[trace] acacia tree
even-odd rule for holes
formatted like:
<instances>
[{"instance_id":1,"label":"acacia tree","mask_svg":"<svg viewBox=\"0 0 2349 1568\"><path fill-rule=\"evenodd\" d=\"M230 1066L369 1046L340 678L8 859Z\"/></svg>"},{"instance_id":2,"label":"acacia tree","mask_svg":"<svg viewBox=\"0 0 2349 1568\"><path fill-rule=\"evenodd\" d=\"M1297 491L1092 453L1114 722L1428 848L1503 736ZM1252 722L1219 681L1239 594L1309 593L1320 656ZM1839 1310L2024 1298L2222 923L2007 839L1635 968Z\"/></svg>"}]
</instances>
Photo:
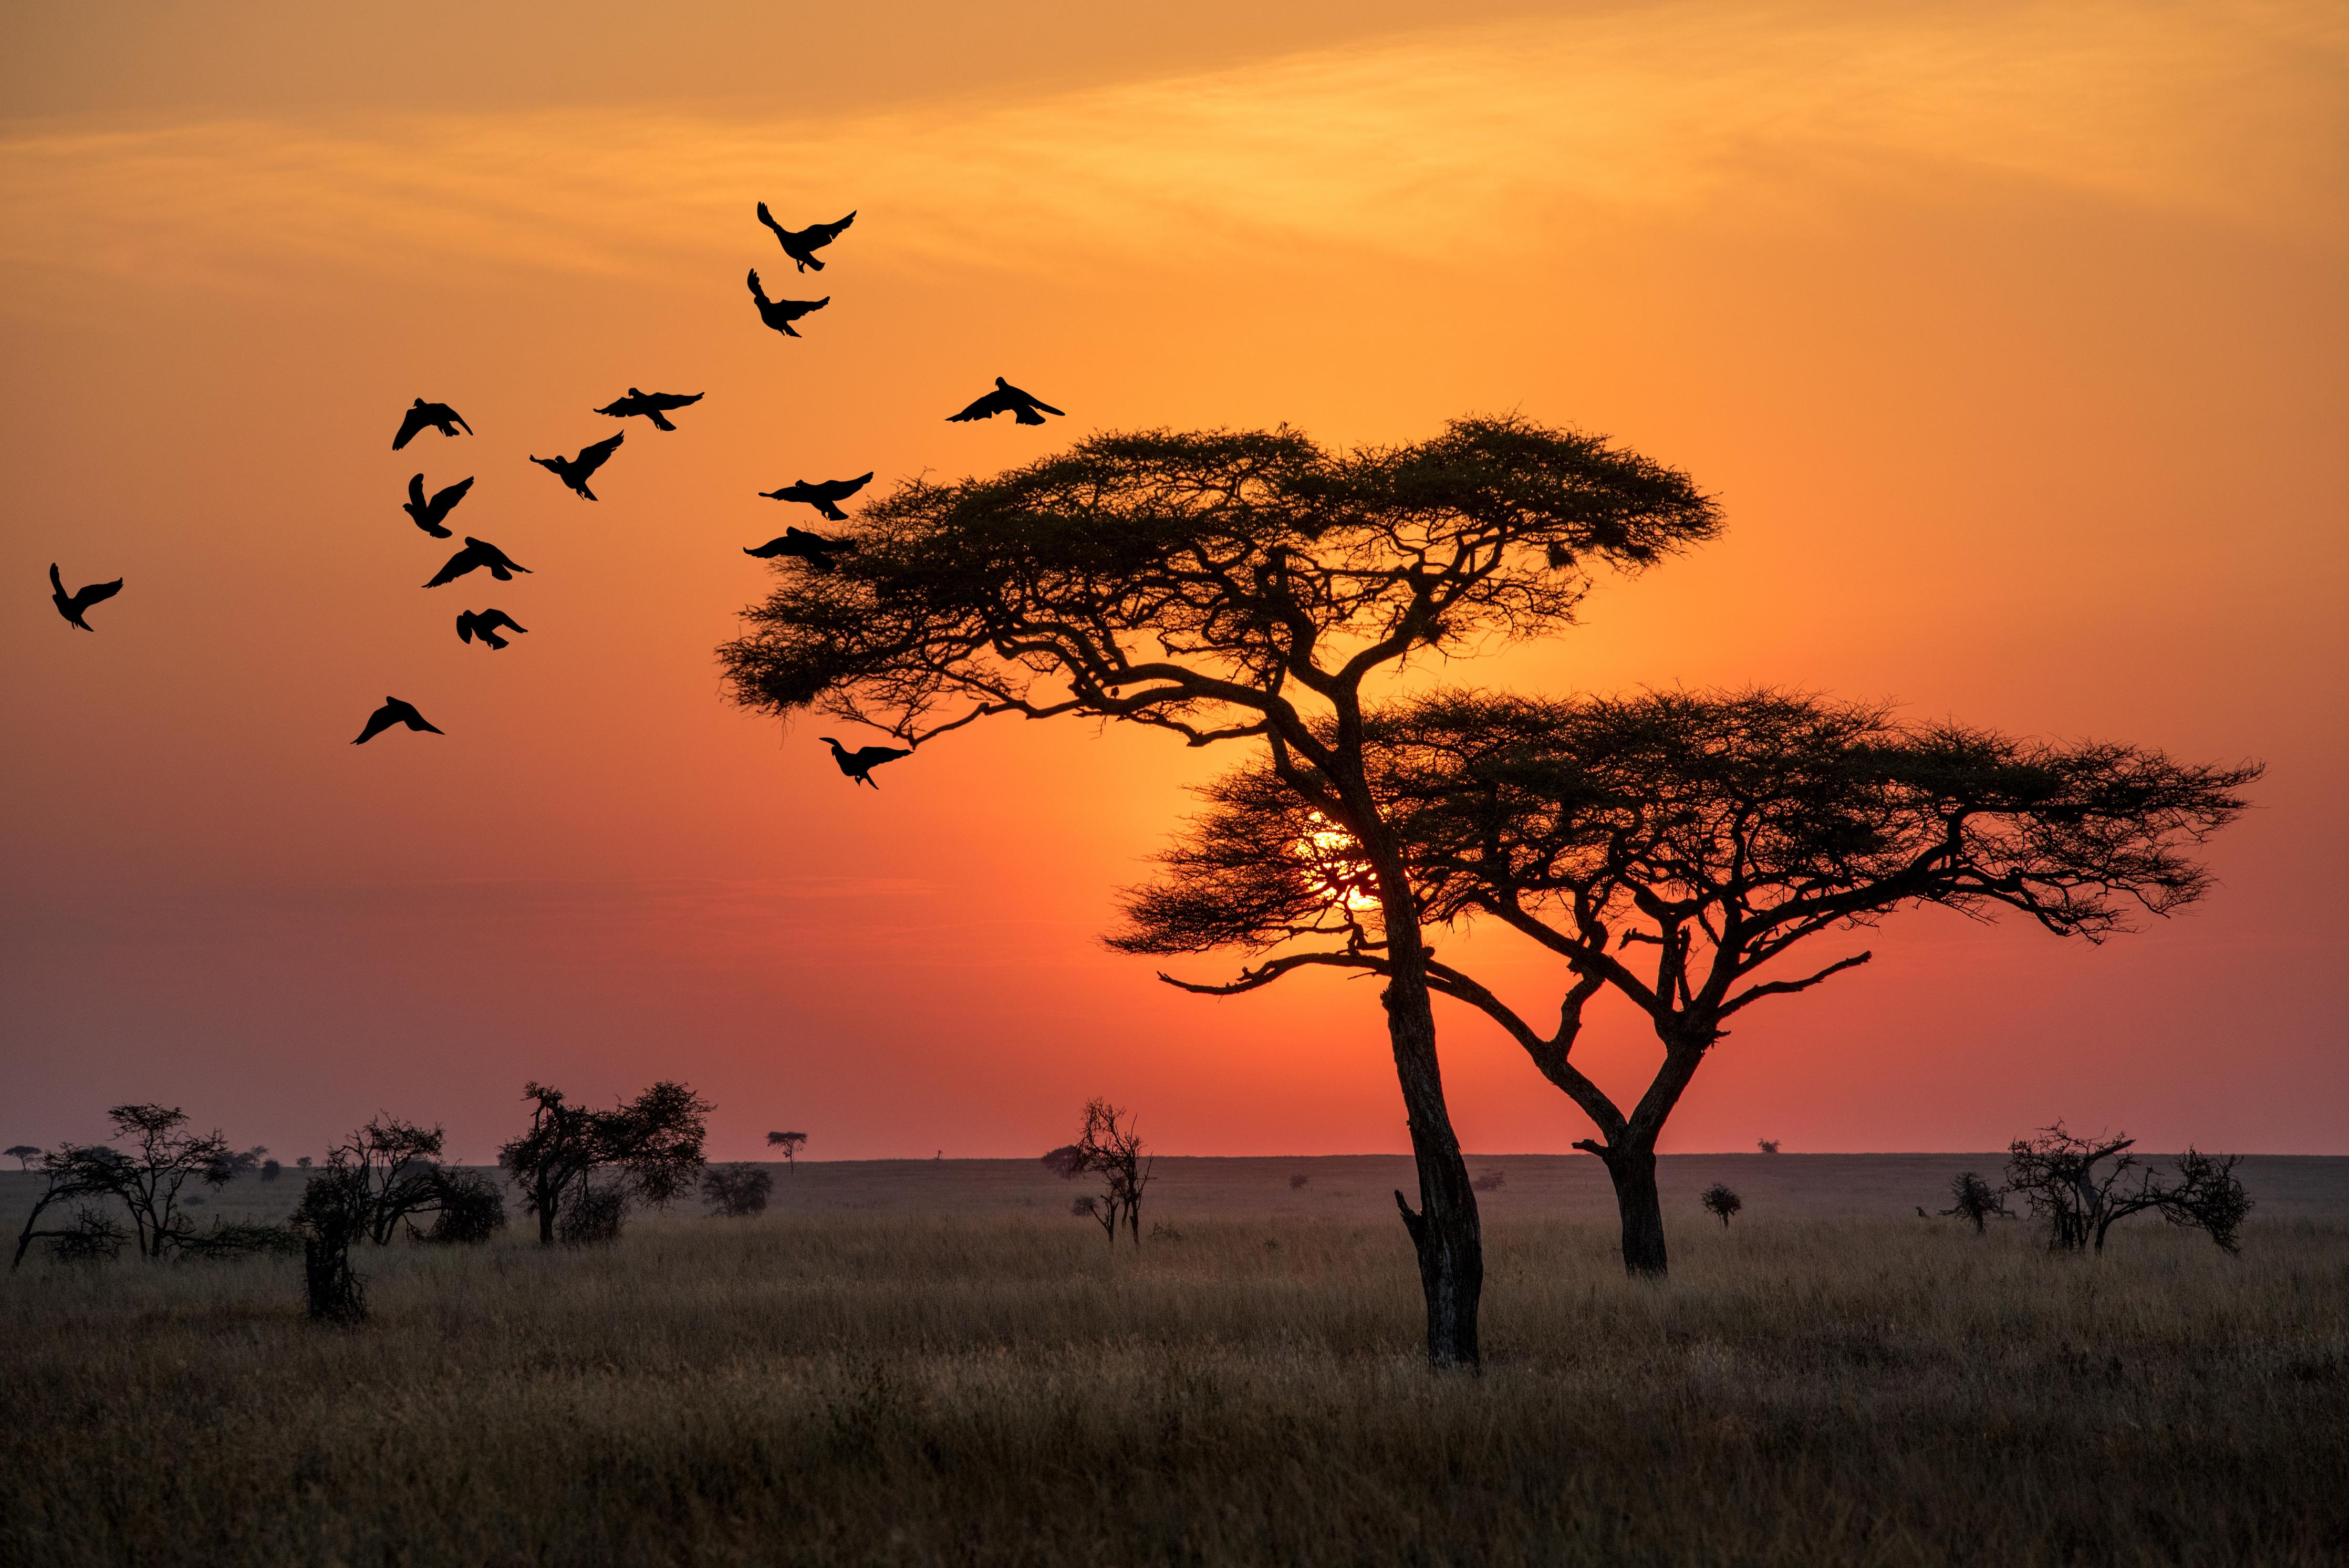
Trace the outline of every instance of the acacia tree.
<instances>
[{"instance_id":1,"label":"acacia tree","mask_svg":"<svg viewBox=\"0 0 2349 1568\"><path fill-rule=\"evenodd\" d=\"M47 1233L36 1228L44 1210L58 1202L100 1198L121 1203L129 1219L140 1256L152 1262L186 1244L195 1233L193 1223L181 1210L181 1191L191 1179L218 1188L235 1174L228 1145L218 1130L201 1135L189 1130L189 1117L181 1109L151 1104L126 1104L110 1108L107 1115L127 1152L107 1145L79 1146L67 1143L41 1157L47 1184L20 1237L15 1261L20 1262L31 1241Z\"/></svg>"},{"instance_id":2,"label":"acacia tree","mask_svg":"<svg viewBox=\"0 0 2349 1568\"><path fill-rule=\"evenodd\" d=\"M1066 1181L1089 1173L1102 1179L1103 1193L1074 1200L1071 1212L1089 1216L1102 1224L1112 1248L1120 1221L1125 1222L1135 1247L1140 1246L1139 1212L1147 1186L1152 1182L1154 1158L1147 1155L1133 1116L1098 1096L1086 1103L1080 1140L1048 1152L1041 1159L1048 1168Z\"/></svg>"},{"instance_id":3,"label":"acacia tree","mask_svg":"<svg viewBox=\"0 0 2349 1568\"><path fill-rule=\"evenodd\" d=\"M1952 1178L1951 1184L1952 1207L1939 1212L1944 1217L1956 1217L1971 1223L1979 1235L1986 1233L1988 1218L2013 1216L2005 1203L2005 1189L1993 1188L1975 1172L1964 1171Z\"/></svg>"},{"instance_id":4,"label":"acacia tree","mask_svg":"<svg viewBox=\"0 0 2349 1568\"><path fill-rule=\"evenodd\" d=\"M1099 434L1061 455L988 480L907 483L862 514L854 551L823 573L776 563L781 582L720 655L737 703L784 716L807 709L883 729L915 747L989 715L1113 720L1164 730L1195 746L1241 740L1266 745L1265 774L1299 809L1319 813L1360 846L1365 893L1395 939L1382 1002L1418 1170L1419 1208L1396 1193L1423 1279L1432 1363L1474 1366L1483 1262L1476 1210L1443 1092L1414 884L1365 753L1365 689L1417 656L1458 656L1567 627L1598 565L1639 569L1718 531L1716 510L1685 476L1601 441L1513 418L1456 421L1433 441L1333 453L1295 431Z\"/></svg>"},{"instance_id":5,"label":"acacia tree","mask_svg":"<svg viewBox=\"0 0 2349 1568\"><path fill-rule=\"evenodd\" d=\"M1536 1027L1461 968L1417 952L1432 990L1474 1006L1499 1023L1601 1134L1575 1145L1604 1161L1618 1196L1627 1270L1661 1275L1668 1262L1655 1171L1656 1139L1702 1061L1738 1013L1766 998L1799 992L1870 960L1866 950L1775 979L1763 973L1814 938L1853 933L1901 909L1935 904L1981 919L2016 911L2051 932L2097 941L2126 928L2130 909L2165 916L2202 895L2209 879L2187 852L2244 808L2239 792L2261 769L2187 764L2126 745L2039 743L1951 724L1902 724L1881 706L1758 690L1551 701L1463 693L1437 694L1371 717L1363 726L1372 785L1391 803L1420 912L1435 928L1496 919L1557 957L1567 973L1555 1028ZM1126 895L1127 926L1111 943L1127 951L1169 954L1236 947L1268 957L1227 984L1172 983L1217 995L1248 992L1313 966L1388 973L1403 946L1332 866L1357 854L1265 768L1254 766L1208 786L1209 809L1164 857L1164 878ZM1588 1003L1608 989L1645 1013L1663 1057L1647 1089L1627 1113L1571 1061Z\"/></svg>"},{"instance_id":6,"label":"acacia tree","mask_svg":"<svg viewBox=\"0 0 2349 1568\"><path fill-rule=\"evenodd\" d=\"M795 1172L795 1156L808 1140L808 1135L802 1131L769 1131L766 1140L769 1147L780 1149L786 1162L787 1171Z\"/></svg>"},{"instance_id":7,"label":"acacia tree","mask_svg":"<svg viewBox=\"0 0 2349 1568\"><path fill-rule=\"evenodd\" d=\"M6 1157L18 1158L20 1162L20 1171L29 1171L34 1158L45 1152L36 1146L20 1144L9 1147L4 1151Z\"/></svg>"},{"instance_id":8,"label":"acacia tree","mask_svg":"<svg viewBox=\"0 0 2349 1568\"><path fill-rule=\"evenodd\" d=\"M655 1203L670 1201L691 1188L702 1167L706 1116L714 1107L681 1084L662 1080L611 1111L571 1105L562 1091L534 1082L527 1085L523 1098L533 1102L531 1127L500 1147L500 1162L522 1189L523 1209L538 1218L542 1244L554 1244L564 1208L586 1200L597 1205L596 1223L581 1239L605 1240L617 1230L617 1201L626 1194L591 1188L591 1179L597 1170L616 1170L631 1194Z\"/></svg>"},{"instance_id":9,"label":"acacia tree","mask_svg":"<svg viewBox=\"0 0 2349 1568\"><path fill-rule=\"evenodd\" d=\"M2033 1211L2048 1222L2050 1250L2102 1252L2110 1227L2129 1215L2152 1210L2173 1224L2205 1230L2222 1251L2240 1252L2239 1231L2253 1203L2232 1173L2240 1156L2205 1156L2190 1147L2176 1160L2178 1179L2168 1181L2128 1153L2136 1141L2123 1135L2088 1139L2069 1133L2060 1120L2028 1138L2017 1139L2009 1146L2008 1189L2023 1196Z\"/></svg>"},{"instance_id":10,"label":"acacia tree","mask_svg":"<svg viewBox=\"0 0 2349 1568\"><path fill-rule=\"evenodd\" d=\"M1724 1183L1715 1180L1700 1196L1701 1206L1720 1220L1726 1231L1732 1219L1743 1207L1742 1197Z\"/></svg>"}]
</instances>

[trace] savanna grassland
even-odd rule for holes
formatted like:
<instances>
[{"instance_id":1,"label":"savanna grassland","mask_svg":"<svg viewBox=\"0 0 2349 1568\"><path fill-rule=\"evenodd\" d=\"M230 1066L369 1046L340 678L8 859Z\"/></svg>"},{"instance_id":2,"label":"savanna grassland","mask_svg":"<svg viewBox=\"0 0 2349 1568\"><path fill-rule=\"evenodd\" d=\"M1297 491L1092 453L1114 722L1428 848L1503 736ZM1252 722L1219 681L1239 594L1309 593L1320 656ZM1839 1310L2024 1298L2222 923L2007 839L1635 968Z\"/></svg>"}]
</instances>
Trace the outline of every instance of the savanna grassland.
<instances>
[{"instance_id":1,"label":"savanna grassland","mask_svg":"<svg viewBox=\"0 0 2349 1568\"><path fill-rule=\"evenodd\" d=\"M541 1250L519 1225L486 1249L392 1245L364 1253L372 1321L352 1332L305 1321L295 1261L64 1267L36 1257L0 1284L6 1407L0 1430L0 1561L46 1564L991 1563L2319 1564L2349 1561L2349 1161L2249 1161L2244 1179L2262 1202L2237 1258L2147 1219L2122 1226L2102 1260L2050 1257L2022 1221L1983 1236L1912 1213L1966 1158L1681 1158L1666 1162L1675 1269L1668 1284L1627 1282L1581 1159L1471 1161L1508 1174L1488 1200L1485 1373L1436 1378L1423 1368L1416 1277L1386 1192L1402 1160L1171 1161L1146 1219L1179 1231L1112 1253L1058 1183L1019 1162L810 1166L778 1177L775 1210L748 1221L647 1215L613 1247ZM243 1218L291 1205L291 1177L273 1188L242 1180L212 1202ZM1727 1231L1694 1210L1694 1187L1725 1175L1749 1205ZM0 1182L0 1216L13 1238L35 1179Z\"/></svg>"}]
</instances>

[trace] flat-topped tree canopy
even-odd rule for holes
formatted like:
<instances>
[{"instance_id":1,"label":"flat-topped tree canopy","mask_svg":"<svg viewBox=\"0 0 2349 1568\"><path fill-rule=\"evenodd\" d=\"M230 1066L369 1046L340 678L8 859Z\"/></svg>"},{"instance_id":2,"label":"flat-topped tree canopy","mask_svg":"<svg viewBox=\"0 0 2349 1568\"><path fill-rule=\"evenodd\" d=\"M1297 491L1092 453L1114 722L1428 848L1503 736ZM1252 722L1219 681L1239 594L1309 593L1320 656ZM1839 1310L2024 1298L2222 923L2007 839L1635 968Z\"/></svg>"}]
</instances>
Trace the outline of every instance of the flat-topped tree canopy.
<instances>
[{"instance_id":1,"label":"flat-topped tree canopy","mask_svg":"<svg viewBox=\"0 0 2349 1568\"><path fill-rule=\"evenodd\" d=\"M722 654L736 702L779 714L807 707L887 730L915 745L989 714L1112 718L1168 730L1195 745L1262 736L1271 775L1352 836L1372 870L1364 885L1398 946L1382 1002L1420 1180L1420 1208L1394 1194L1420 1262L1432 1366L1475 1366L1483 1255L1474 1193L1445 1104L1410 882L1362 756L1362 684L1427 651L1446 657L1564 628L1600 564L1635 570L1718 531L1716 509L1684 475L1599 440L1513 417L1460 420L1423 443L1331 452L1294 431L1104 433L1026 468L953 485L907 483L864 512L853 548L823 573L792 566Z\"/></svg>"},{"instance_id":2,"label":"flat-topped tree canopy","mask_svg":"<svg viewBox=\"0 0 2349 1568\"><path fill-rule=\"evenodd\" d=\"M1685 475L1595 438L1510 417L1456 420L1427 442L1334 453L1294 431L1105 433L1019 470L947 485L912 480L863 512L853 552L826 575L781 567L781 583L720 654L738 703L779 713L810 706L919 742L992 712L1107 716L1167 728L1194 743L1269 732L1322 763L1323 742L1284 708L1299 685L1346 714L1364 675L1423 649L1454 655L1568 624L1597 564L1635 570L1718 532L1717 511Z\"/></svg>"},{"instance_id":3,"label":"flat-topped tree canopy","mask_svg":"<svg viewBox=\"0 0 2349 1568\"><path fill-rule=\"evenodd\" d=\"M1751 1002L1737 983L1810 935L1869 925L1902 906L1931 902L1982 918L2010 909L2056 933L2097 940L2127 928L2131 910L2167 914L2207 891L2209 875L2189 852L2246 806L2238 793L2261 768L2185 763L2133 745L2025 740L1949 722L1901 722L1886 705L1762 689L1559 699L1449 691L1371 713L1363 726L1370 774L1405 846L1422 919L1436 923L1494 917L1598 972L1643 1006L1697 1003L1725 1014ZM1327 823L1259 764L1207 785L1211 807L1164 857L1166 877L1127 896L1128 928L1114 945L1136 952L1267 951L1297 940L1335 937L1350 951L1373 954L1383 946ZM1654 949L1653 965L1623 954L1635 943Z\"/></svg>"}]
</instances>

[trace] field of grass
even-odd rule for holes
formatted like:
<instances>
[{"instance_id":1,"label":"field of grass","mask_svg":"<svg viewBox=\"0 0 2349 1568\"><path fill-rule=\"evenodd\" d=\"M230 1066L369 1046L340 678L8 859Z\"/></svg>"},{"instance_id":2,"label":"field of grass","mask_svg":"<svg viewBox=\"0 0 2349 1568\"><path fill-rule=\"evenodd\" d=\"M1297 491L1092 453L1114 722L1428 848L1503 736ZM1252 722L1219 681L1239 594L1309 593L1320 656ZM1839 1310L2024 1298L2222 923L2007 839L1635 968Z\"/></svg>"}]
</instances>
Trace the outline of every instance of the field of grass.
<instances>
[{"instance_id":1,"label":"field of grass","mask_svg":"<svg viewBox=\"0 0 2349 1568\"><path fill-rule=\"evenodd\" d=\"M1112 1254L1053 1180L1015 1161L812 1166L778 1179L777 1210L749 1222L648 1216L610 1249L540 1251L518 1227L486 1250L392 1246L363 1256L374 1319L354 1333L305 1323L295 1262L64 1268L36 1259L0 1284L6 1420L0 1423L0 1562L49 1564L988 1563L2340 1564L2349 1552L2349 1226L2339 1200L2349 1161L2273 1161L2240 1259L2147 1220L2123 1226L2103 1260L2050 1258L2020 1223L1982 1237L1912 1216L1951 1170L1990 1157L1887 1157L1872 1168L1685 1156L1669 1165L1668 1194L1725 1176L1750 1205L1728 1232L1668 1195L1676 1262L1668 1284L1626 1282L1603 1214L1565 1198L1595 1161L1474 1160L1510 1173L1490 1203L1484 1375L1433 1378L1420 1363L1417 1282L1386 1192L1404 1161L1171 1161L1159 1218L1181 1232ZM291 1204L295 1181L238 1184L201 1211L250 1217ZM0 1219L13 1240L32 1179L0 1180Z\"/></svg>"}]
</instances>

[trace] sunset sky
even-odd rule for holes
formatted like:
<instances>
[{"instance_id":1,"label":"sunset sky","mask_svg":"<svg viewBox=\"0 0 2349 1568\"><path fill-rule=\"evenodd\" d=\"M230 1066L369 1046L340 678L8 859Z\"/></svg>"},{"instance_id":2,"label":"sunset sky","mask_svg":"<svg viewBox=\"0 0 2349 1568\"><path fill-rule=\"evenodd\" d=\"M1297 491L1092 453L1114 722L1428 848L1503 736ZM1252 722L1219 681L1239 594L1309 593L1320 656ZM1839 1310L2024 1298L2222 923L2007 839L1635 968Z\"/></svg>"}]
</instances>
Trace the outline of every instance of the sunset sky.
<instances>
[{"instance_id":1,"label":"sunset sky","mask_svg":"<svg viewBox=\"0 0 2349 1568\"><path fill-rule=\"evenodd\" d=\"M852 788L815 736L726 706L712 653L772 577L740 550L814 516L757 496L797 478L992 473L1102 429L1293 425L1333 445L1421 439L1457 414L1507 411L1605 433L1692 474L1723 506L1724 538L1635 581L1602 580L1575 631L1432 677L1549 692L1780 681L2048 737L2126 739L2199 760L2265 759L2254 810L2211 845L2209 901L2102 948L1925 912L1860 936L1871 966L1745 1014L1677 1113L1666 1149L1987 1149L2057 1116L2170 1147L2348 1154L2349 811L2349 15L2336 5L1238 5L876 4L790 18L768 5L359 8L286 4L12 9L0 24L0 320L11 392L0 438L5 838L0 838L0 1143L98 1138L109 1104L159 1099L291 1158L381 1110L447 1126L453 1155L481 1160L520 1125L526 1078L598 1100L677 1076L713 1097L712 1154L750 1158L769 1127L807 1129L811 1158L1030 1155L1066 1139L1088 1095L1130 1104L1160 1149L1201 1154L1402 1150L1402 1114L1372 987L1311 977L1228 1002L1179 995L1096 940L1201 781L1242 757L1071 722L967 730ZM1474 1151L1560 1151L1590 1129L1487 1023L1439 1012L1454 1122ZM414 472L478 480L450 526L497 542L533 575L420 589L448 552L398 511ZM632 421L589 505L527 461L621 429L589 411L629 387L708 394L667 435ZM1446 945L1529 1005L1557 995L1556 969L1499 934ZM1069 411L1043 430L943 421L1000 373ZM820 276L795 275L751 210L762 199L792 227L857 211ZM1610 1087L1645 1080L1651 1037L1616 1008L1580 1048ZM773 293L833 300L789 342L760 326L742 282L755 265ZM453 403L479 433L388 448L416 396ZM47 603L51 560L68 584L126 578L81 634ZM496 603L532 629L502 653L459 644L452 618ZM347 743L388 692L447 731Z\"/></svg>"}]
</instances>

